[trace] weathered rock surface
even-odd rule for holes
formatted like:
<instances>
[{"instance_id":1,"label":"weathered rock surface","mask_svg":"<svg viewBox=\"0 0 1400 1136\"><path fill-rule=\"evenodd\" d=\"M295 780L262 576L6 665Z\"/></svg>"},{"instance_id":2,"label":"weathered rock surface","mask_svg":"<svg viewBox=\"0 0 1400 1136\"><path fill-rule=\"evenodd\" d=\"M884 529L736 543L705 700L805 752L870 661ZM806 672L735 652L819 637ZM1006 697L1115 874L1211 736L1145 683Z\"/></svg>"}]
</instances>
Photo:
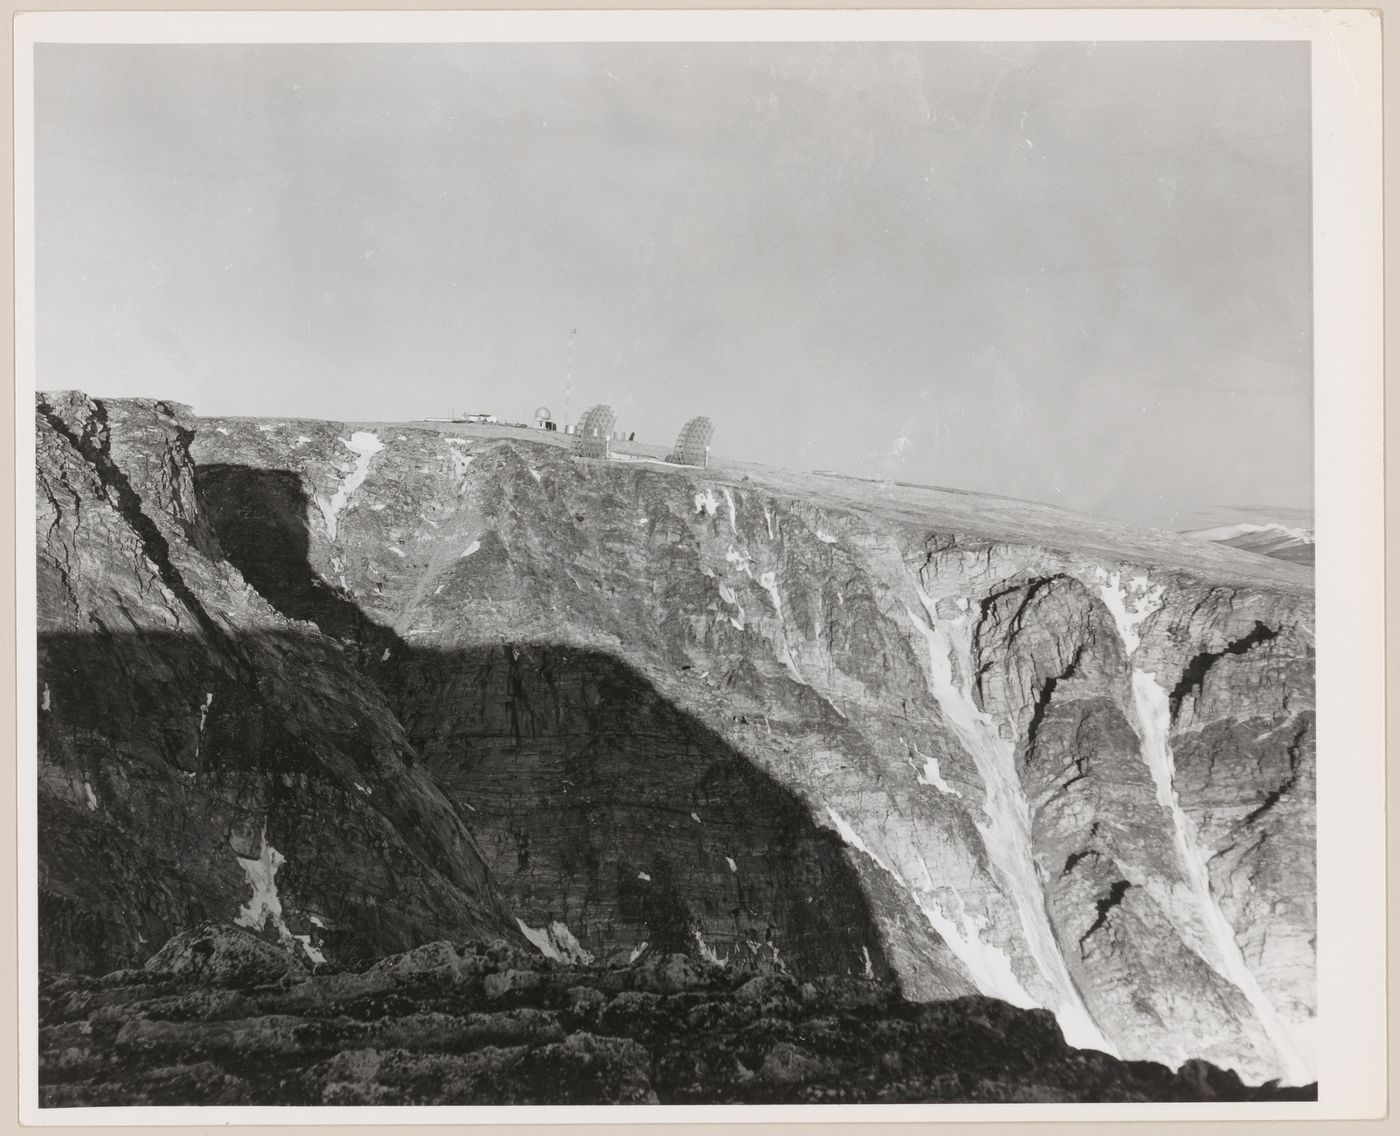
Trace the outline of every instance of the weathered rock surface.
<instances>
[{"instance_id":1,"label":"weathered rock surface","mask_svg":"<svg viewBox=\"0 0 1400 1136\"><path fill-rule=\"evenodd\" d=\"M75 395L40 396L37 421L40 950L45 967L99 971L145 961L166 938L205 919L238 920L284 942L300 942L308 963L324 953L380 953L452 933L519 936L457 807L416 763L412 748L377 687L357 670L337 642L276 612L224 558L199 501L188 447L195 421L183 408L157 402L97 402Z\"/></svg>"},{"instance_id":2,"label":"weathered rock surface","mask_svg":"<svg viewBox=\"0 0 1400 1136\"><path fill-rule=\"evenodd\" d=\"M40 1098L43 1105L334 1105L525 1104L1180 1101L1315 1099L1315 1089L1248 1088L1234 1075L1197 1061L1180 1070L1067 1048L1052 1015L977 996L924 1004L906 1002L892 986L861 978L828 978L803 985L790 976L700 963L681 955L653 956L639 965L605 968L562 963L506 946L439 942L412 953L338 971L210 986L191 972L127 971L102 979L47 974L41 981ZM227 977L249 953L267 945L237 928L206 928L210 966Z\"/></svg>"},{"instance_id":3,"label":"weathered rock surface","mask_svg":"<svg viewBox=\"0 0 1400 1136\"><path fill-rule=\"evenodd\" d=\"M1071 1043L1174 1066L1199 1057L1255 1080L1309 1081L1308 1035L1314 1013L1312 573L1292 564L1015 502L775 471L692 471L572 460L558 447L400 426L357 427L306 421L200 420L154 403L93 404L73 395L41 412L40 575L43 769L47 963L88 972L141 961L154 942L207 916L228 918L275 866L257 841L265 816L288 928L332 963L440 938L496 937L483 924L514 928L561 961L621 964L642 948L788 966L798 978L869 973L917 1001L979 994L1054 1012ZM208 632L181 591L165 602L139 526L109 504L100 465L71 442L97 414L173 564L219 633ZM199 784L194 811L145 784ZM159 815L164 863L151 867L141 832ZM83 529L69 498L101 517L116 514L106 530ZM799 1076L805 1055L784 1049L773 1075ZM100 692L96 713L76 703L84 683Z\"/></svg>"}]
</instances>

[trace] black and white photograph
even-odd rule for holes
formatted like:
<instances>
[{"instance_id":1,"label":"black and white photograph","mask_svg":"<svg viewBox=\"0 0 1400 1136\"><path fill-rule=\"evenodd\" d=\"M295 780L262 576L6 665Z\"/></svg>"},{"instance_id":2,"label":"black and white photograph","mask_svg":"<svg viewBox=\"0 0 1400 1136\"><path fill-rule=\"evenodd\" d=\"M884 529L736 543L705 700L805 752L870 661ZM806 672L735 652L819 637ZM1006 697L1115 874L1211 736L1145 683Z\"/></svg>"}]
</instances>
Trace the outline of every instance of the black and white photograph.
<instances>
[{"instance_id":1,"label":"black and white photograph","mask_svg":"<svg viewBox=\"0 0 1400 1136\"><path fill-rule=\"evenodd\" d=\"M1256 1106L1284 1118L1327 1097L1346 997L1319 966L1350 967L1326 917L1351 893L1329 890L1322 797L1366 840L1379 807L1368 656L1327 653L1355 608L1318 587L1324 555L1357 571L1327 586L1369 598L1366 552L1326 510L1354 484L1317 409L1332 355L1317 210L1361 216L1321 184L1318 30L1305 21L1251 34L1017 34L931 35L893 23L723 25L725 35L533 13L529 33L370 38L305 35L35 35L27 48L31 285L17 418L32 527L20 769L35 1123L169 1106L334 1120L355 1110L567 1106L932 1106ZM1357 708L1352 741L1318 707L1326 668ZM1355 894L1380 861L1351 860Z\"/></svg>"}]
</instances>

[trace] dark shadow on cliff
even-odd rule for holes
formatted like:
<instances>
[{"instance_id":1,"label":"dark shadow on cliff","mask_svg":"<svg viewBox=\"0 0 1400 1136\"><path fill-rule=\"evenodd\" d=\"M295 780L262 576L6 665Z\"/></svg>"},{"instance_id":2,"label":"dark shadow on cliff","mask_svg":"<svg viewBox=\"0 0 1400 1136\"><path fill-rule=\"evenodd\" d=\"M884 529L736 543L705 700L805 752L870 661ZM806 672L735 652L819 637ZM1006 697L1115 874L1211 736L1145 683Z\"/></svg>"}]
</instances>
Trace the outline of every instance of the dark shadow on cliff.
<instances>
[{"instance_id":1,"label":"dark shadow on cliff","mask_svg":"<svg viewBox=\"0 0 1400 1136\"><path fill-rule=\"evenodd\" d=\"M889 975L862 889L836 835L813 824L804 805L704 724L665 701L642 674L618 657L545 642L442 652L411 648L317 575L309 562L309 501L297 472L218 464L196 469L200 500L229 561L284 615L316 623L325 634L354 647L363 672L380 688L436 781L461 805L507 898L528 923L562 922L591 949L648 943L655 949L719 949L773 942L798 967L815 971L860 970L867 949L878 974Z\"/></svg>"},{"instance_id":2,"label":"dark shadow on cliff","mask_svg":"<svg viewBox=\"0 0 1400 1136\"><path fill-rule=\"evenodd\" d=\"M325 687L295 709L275 706L277 685L216 682L229 669L219 647L191 637L55 635L40 640L41 677L56 700L47 755L67 784L91 783L103 806L84 809L80 790L61 790L41 807L45 957L49 964L88 970L137 961L133 926L104 946L98 923L130 900L145 911L140 933L153 947L195 916L233 914L201 911L176 841L161 862L130 871L118 864L143 822L169 831L167 814L220 816L241 801L270 809L269 829L315 833L322 808L381 809L381 795L357 791L368 757L323 752L358 742L318 736L317 714L384 714L401 724L409 742L400 757L431 777L475 836L507 904L529 925L545 930L557 922L599 958L625 956L644 942L653 950L773 953L800 974L861 972L867 952L876 976L892 978L863 888L838 836L814 823L803 803L702 722L669 702L627 661L596 651L548 643L522 643L444 651L412 648L315 575L308 562L307 500L295 473L212 465L198 469L200 497L227 557L282 614L317 624L317 632L236 635L229 649L268 668L285 657L314 672L323 659ZM332 926L355 925L354 906L334 872L310 879L319 855L310 839L277 877L287 896L312 895L318 908L337 907ZM359 931L354 949L384 936L383 950L402 949L402 932ZM204 691L217 689L207 723L196 731ZM79 951L63 944L74 936L92 945ZM358 682L336 678L352 662ZM414 823L401 809L394 824ZM433 933L418 920L415 936Z\"/></svg>"},{"instance_id":3,"label":"dark shadow on cliff","mask_svg":"<svg viewBox=\"0 0 1400 1136\"><path fill-rule=\"evenodd\" d=\"M411 744L400 756L429 775L472 832L506 901L527 923L544 928L558 920L598 957L647 943L655 950L718 951L776 947L797 973L859 973L867 949L879 976L890 977L862 888L837 835L816 826L798 800L702 723L672 706L632 667L605 654L551 645L524 644L444 653L397 647L367 675L383 691L383 714L402 720ZM257 849L229 844L236 815L266 810L270 841L289 861L276 878L284 899L301 896L334 927L355 927L354 951L378 953L412 944L365 928L366 919L392 918L392 888L377 888L369 912L357 911L335 861L348 813L385 808L387 788L371 779L375 761L348 729L333 738L322 720L377 713L354 688L326 674L345 696L285 707L265 681L259 691L224 681L209 644L189 635L44 635L39 642L40 679L55 707L42 721L40 834L43 958L66 969L92 970L140 961L118 942L105 945L94 912L141 911L140 932L153 947L194 919L235 915L201 908L202 881ZM267 662L335 649L323 640L279 633L237 637L241 655ZM413 810L399 807L389 819L411 847L424 844ZM450 919L435 928L419 919L417 937L451 935ZM202 731L200 687L216 691ZM383 841L366 822L356 839ZM85 807L86 785L99 804Z\"/></svg>"},{"instance_id":4,"label":"dark shadow on cliff","mask_svg":"<svg viewBox=\"0 0 1400 1136\"><path fill-rule=\"evenodd\" d=\"M293 471L258 469L239 465L211 464L196 467L196 487L202 508L209 517L225 556L271 605L286 617L316 623L325 633L341 641L367 645L379 638L381 629L341 592L314 572L309 562L308 499L299 474Z\"/></svg>"}]
</instances>

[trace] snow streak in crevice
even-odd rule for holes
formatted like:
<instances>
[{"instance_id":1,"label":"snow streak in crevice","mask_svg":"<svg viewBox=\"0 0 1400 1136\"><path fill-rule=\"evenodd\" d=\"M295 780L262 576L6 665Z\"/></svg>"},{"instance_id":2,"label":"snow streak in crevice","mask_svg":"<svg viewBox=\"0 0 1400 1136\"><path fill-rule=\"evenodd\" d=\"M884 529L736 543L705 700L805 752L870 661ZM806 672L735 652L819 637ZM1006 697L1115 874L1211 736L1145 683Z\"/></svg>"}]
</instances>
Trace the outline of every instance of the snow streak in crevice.
<instances>
[{"instance_id":1,"label":"snow streak in crevice","mask_svg":"<svg viewBox=\"0 0 1400 1136\"><path fill-rule=\"evenodd\" d=\"M1174 787L1174 760L1169 741L1170 709L1168 694L1152 674L1135 669L1131 678L1143 756L1151 772L1159 804L1170 813L1176 850L1208 939L1198 953L1223 978L1242 991L1276 1053L1286 1081L1300 1086L1314 1080L1312 1069L1295 1044L1287 1028L1247 964L1232 927L1211 891L1207 858L1193 822L1182 809Z\"/></svg>"},{"instance_id":2,"label":"snow streak in crevice","mask_svg":"<svg viewBox=\"0 0 1400 1136\"><path fill-rule=\"evenodd\" d=\"M357 430L349 439L340 439L341 443L358 455L355 465L329 500L316 499L325 521L329 538L334 541L337 537L339 515L366 479L373 456L383 450L384 446L375 433Z\"/></svg>"},{"instance_id":3,"label":"snow streak in crevice","mask_svg":"<svg viewBox=\"0 0 1400 1136\"><path fill-rule=\"evenodd\" d=\"M1168 732L1180 699L1190 687L1189 674L1170 696L1154 674L1133 666L1131 681L1137 732L1143 759L1152 774L1157 802L1170 816L1176 854L1189 888L1200 930L1186 929L1198 941L1194 949L1209 966L1244 995L1275 1053L1284 1077L1292 1084L1306 1084L1313 1079L1312 1071L1280 1017L1247 964L1232 927L1211 890L1206 849L1202 847L1195 825L1182 809L1175 788L1175 768ZM1108 574L1100 568L1096 574L1102 582L1101 595L1113 618L1130 661L1140 645L1138 625L1162 607L1164 588L1151 589L1149 579L1139 576L1124 588L1119 573ZM1276 634L1260 624L1253 633L1217 654L1196 657L1208 659L1206 666L1226 653L1240 653Z\"/></svg>"},{"instance_id":4,"label":"snow streak in crevice","mask_svg":"<svg viewBox=\"0 0 1400 1136\"><path fill-rule=\"evenodd\" d=\"M994 719L977 707L971 695L971 615L965 607L956 619L939 619L935 599L920 589L919 595L928 619L908 609L909 620L927 641L930 689L945 721L974 762L985 788L982 816L976 823L1000 889L1012 901L1029 953L1057 1003L1052 1007L1070 1044L1116 1054L1086 1008L1069 973L1046 912L1040 882L1032 856L1029 808L1017 773L1013 743L1003 738Z\"/></svg>"}]
</instances>

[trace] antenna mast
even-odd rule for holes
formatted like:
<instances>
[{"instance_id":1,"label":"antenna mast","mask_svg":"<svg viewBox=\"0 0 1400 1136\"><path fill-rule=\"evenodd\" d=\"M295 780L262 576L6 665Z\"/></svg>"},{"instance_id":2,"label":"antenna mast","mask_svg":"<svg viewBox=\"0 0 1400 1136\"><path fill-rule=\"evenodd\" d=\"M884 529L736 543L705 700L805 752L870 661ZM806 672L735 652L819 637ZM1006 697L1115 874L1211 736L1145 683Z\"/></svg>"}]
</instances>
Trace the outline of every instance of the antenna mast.
<instances>
[{"instance_id":1,"label":"antenna mast","mask_svg":"<svg viewBox=\"0 0 1400 1136\"><path fill-rule=\"evenodd\" d=\"M568 432L570 424L570 408L572 385L572 357L574 338L578 328L572 328L569 335L566 371L565 432Z\"/></svg>"}]
</instances>

